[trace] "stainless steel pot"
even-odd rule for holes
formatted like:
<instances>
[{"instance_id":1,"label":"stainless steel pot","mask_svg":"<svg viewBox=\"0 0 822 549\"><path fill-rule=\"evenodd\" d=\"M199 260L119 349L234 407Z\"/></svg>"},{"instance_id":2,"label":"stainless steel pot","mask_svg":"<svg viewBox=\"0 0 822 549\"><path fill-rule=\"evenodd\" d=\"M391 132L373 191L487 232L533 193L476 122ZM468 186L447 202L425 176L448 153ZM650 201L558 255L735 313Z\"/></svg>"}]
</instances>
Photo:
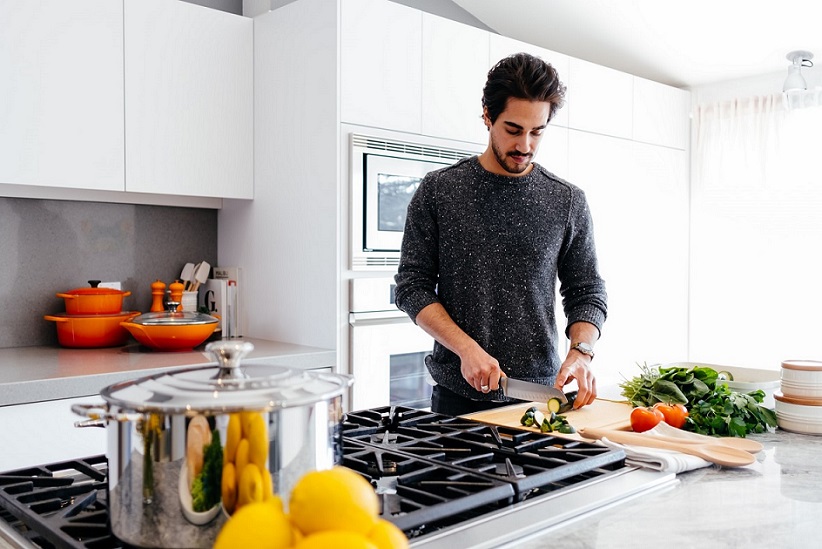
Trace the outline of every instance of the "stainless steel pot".
<instances>
[{"instance_id":1,"label":"stainless steel pot","mask_svg":"<svg viewBox=\"0 0 822 549\"><path fill-rule=\"evenodd\" d=\"M236 444L226 442L232 414L261 414L265 428L265 439L253 452L270 474L273 492L281 496L285 503L296 481L307 471L330 468L342 461L341 422L343 417L342 394L354 382L351 376L293 369L257 363L240 366L240 359L253 349L253 344L231 340L211 342L205 349L217 358L216 366L194 368L159 374L109 386L101 391L106 406L74 405L74 412L88 419L77 426L103 425L107 430L108 483L110 520L113 533L128 545L166 548L211 547L227 516L221 501L200 512L194 511L192 504L193 480L204 475L203 455L216 455L207 449L206 430L220 440L220 471L224 462L241 460ZM229 456L233 446L236 457Z\"/></svg>"}]
</instances>

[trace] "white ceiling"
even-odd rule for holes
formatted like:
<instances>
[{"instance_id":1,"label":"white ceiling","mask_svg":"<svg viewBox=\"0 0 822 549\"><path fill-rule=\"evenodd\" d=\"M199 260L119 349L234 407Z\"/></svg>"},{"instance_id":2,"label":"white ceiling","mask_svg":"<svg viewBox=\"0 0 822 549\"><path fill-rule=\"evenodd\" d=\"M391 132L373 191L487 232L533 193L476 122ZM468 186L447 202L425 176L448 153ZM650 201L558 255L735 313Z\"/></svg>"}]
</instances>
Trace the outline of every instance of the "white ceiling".
<instances>
[{"instance_id":1,"label":"white ceiling","mask_svg":"<svg viewBox=\"0 0 822 549\"><path fill-rule=\"evenodd\" d=\"M687 88L724 81L783 72L787 75L787 52L794 50L808 50L816 54L818 64L822 67L822 3L815 0L643 0L451 0L497 33L572 56L677 87Z\"/></svg>"}]
</instances>

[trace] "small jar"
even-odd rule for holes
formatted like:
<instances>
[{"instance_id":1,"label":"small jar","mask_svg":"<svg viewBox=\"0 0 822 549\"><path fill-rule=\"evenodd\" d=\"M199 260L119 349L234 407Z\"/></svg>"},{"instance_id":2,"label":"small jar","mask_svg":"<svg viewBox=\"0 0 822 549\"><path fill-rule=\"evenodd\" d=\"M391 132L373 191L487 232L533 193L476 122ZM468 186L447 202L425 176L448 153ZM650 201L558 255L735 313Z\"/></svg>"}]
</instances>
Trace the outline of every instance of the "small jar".
<instances>
[{"instance_id":1,"label":"small jar","mask_svg":"<svg viewBox=\"0 0 822 549\"><path fill-rule=\"evenodd\" d=\"M181 308L182 311L197 312L198 302L198 291L184 291L182 295Z\"/></svg>"}]
</instances>

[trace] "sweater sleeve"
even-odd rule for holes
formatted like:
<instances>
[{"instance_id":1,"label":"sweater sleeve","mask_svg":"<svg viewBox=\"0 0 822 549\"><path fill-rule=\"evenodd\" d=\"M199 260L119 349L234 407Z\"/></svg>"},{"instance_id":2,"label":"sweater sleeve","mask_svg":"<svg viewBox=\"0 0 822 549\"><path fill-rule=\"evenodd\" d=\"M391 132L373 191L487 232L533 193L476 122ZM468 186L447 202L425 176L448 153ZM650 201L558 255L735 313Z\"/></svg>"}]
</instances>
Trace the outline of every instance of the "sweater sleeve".
<instances>
[{"instance_id":1,"label":"sweater sleeve","mask_svg":"<svg viewBox=\"0 0 822 549\"><path fill-rule=\"evenodd\" d=\"M416 323L416 317L422 309L438 300L436 292L438 272L439 230L436 215L436 184L431 174L425 177L409 203L403 237L398 272L395 276L396 288L395 299L397 307L404 312Z\"/></svg>"},{"instance_id":2,"label":"sweater sleeve","mask_svg":"<svg viewBox=\"0 0 822 549\"><path fill-rule=\"evenodd\" d=\"M595 325L600 332L607 316L607 295L604 282L599 273L594 238L593 222L583 190L575 188L572 205L570 209L566 237L561 250L558 266L558 273L563 306L569 328L574 322L585 321Z\"/></svg>"}]
</instances>

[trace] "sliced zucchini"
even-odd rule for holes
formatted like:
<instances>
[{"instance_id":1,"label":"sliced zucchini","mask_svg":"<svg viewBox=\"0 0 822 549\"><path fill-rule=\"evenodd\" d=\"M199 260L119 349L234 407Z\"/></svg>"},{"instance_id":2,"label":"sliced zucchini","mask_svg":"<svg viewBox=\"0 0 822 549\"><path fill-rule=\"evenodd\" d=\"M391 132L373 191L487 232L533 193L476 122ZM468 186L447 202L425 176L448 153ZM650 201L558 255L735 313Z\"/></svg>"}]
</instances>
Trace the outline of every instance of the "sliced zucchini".
<instances>
[{"instance_id":1,"label":"sliced zucchini","mask_svg":"<svg viewBox=\"0 0 822 549\"><path fill-rule=\"evenodd\" d=\"M560 433L565 434L572 434L576 432L575 428L573 426L566 422L558 427L556 430Z\"/></svg>"},{"instance_id":2,"label":"sliced zucchini","mask_svg":"<svg viewBox=\"0 0 822 549\"><path fill-rule=\"evenodd\" d=\"M534 425L540 427L543 422L545 418L544 414L541 411L538 410L534 411Z\"/></svg>"},{"instance_id":3,"label":"sliced zucchini","mask_svg":"<svg viewBox=\"0 0 822 549\"><path fill-rule=\"evenodd\" d=\"M550 398L547 402L547 407L550 412L554 413L558 413L562 407L562 402L557 398Z\"/></svg>"},{"instance_id":4,"label":"sliced zucchini","mask_svg":"<svg viewBox=\"0 0 822 549\"><path fill-rule=\"evenodd\" d=\"M551 423L548 418L544 418L541 424L540 425L540 430L544 433L551 432L555 429Z\"/></svg>"}]
</instances>

